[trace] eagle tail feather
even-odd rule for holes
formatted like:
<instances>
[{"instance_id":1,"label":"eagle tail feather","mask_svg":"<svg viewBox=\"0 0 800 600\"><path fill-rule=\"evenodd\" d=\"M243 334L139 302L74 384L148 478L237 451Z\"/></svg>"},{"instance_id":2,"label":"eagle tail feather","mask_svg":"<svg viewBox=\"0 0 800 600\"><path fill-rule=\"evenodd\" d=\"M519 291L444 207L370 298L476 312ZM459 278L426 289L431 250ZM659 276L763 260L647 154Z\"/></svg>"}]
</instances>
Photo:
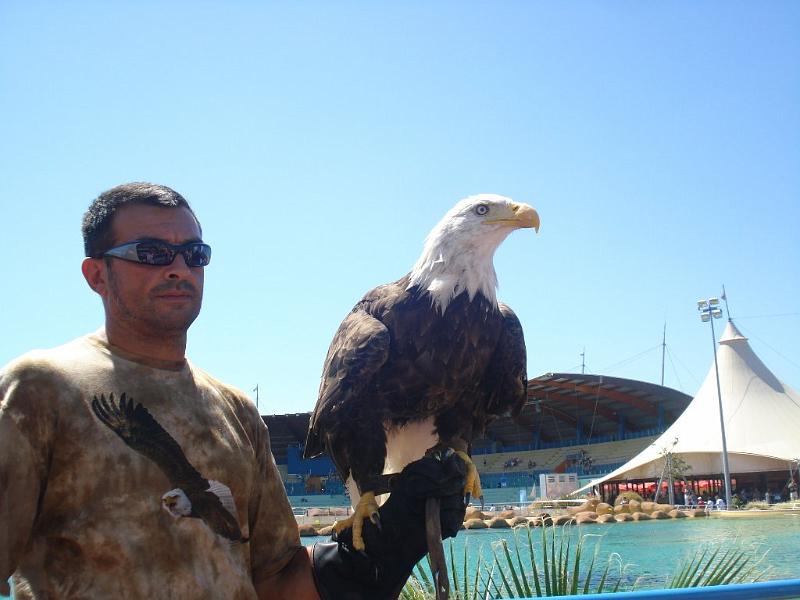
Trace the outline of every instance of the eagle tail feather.
<instances>
[{"instance_id":1,"label":"eagle tail feather","mask_svg":"<svg viewBox=\"0 0 800 600\"><path fill-rule=\"evenodd\" d=\"M231 490L227 485L215 480L209 480L209 486L208 491L209 491L218 497L223 507L235 518L237 514L235 503Z\"/></svg>"}]
</instances>

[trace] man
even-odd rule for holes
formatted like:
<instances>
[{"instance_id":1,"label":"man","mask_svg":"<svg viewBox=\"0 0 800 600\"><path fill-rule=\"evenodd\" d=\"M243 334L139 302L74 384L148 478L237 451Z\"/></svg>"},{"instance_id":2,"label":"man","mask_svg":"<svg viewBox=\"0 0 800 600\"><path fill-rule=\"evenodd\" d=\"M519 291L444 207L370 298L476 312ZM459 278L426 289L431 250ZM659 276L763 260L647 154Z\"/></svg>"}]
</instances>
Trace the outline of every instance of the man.
<instances>
[{"instance_id":1,"label":"man","mask_svg":"<svg viewBox=\"0 0 800 600\"><path fill-rule=\"evenodd\" d=\"M425 549L424 504L426 496L441 497L443 535L454 535L462 519L463 464L457 458L426 458L410 465L393 481L392 494L380 511L381 531L369 523L365 526L366 553L352 552L350 530L337 541L304 549L270 449L267 428L247 396L217 380L185 359L186 333L201 309L205 266L210 262L211 248L203 242L200 224L185 199L170 188L144 183L121 185L98 196L84 216L83 231L86 256L81 268L88 285L101 297L105 313L105 328L52 350L30 352L4 367L0 379L0 586L12 575L17 598L171 598L350 599L395 597Z\"/></svg>"}]
</instances>

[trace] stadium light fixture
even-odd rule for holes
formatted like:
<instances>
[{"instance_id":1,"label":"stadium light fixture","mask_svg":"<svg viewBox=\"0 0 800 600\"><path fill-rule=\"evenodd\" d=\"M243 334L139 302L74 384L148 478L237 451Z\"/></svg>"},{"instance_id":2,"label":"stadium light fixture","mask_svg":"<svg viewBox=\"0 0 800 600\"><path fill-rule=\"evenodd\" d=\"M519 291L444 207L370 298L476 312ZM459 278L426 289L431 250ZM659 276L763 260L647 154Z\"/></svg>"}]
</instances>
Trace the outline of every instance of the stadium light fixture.
<instances>
[{"instance_id":1,"label":"stadium light fixture","mask_svg":"<svg viewBox=\"0 0 800 600\"><path fill-rule=\"evenodd\" d=\"M721 318L723 312L718 307L720 299L712 297L707 300L700 300L697 304L700 312L701 322L711 322L712 340L717 389L722 445L723 473L725 488L725 500L727 509L731 509L731 479L728 458L726 437L724 424L723 409L719 376L716 347L717 345L713 323L714 319Z\"/></svg>"}]
</instances>

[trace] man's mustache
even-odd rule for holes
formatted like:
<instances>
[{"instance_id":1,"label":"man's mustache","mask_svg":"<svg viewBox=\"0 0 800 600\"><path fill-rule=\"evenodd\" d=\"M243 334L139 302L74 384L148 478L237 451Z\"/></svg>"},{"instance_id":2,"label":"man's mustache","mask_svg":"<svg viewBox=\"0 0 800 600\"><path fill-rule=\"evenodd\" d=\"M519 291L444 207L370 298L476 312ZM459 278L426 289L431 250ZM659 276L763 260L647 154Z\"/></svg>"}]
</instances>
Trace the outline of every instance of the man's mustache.
<instances>
[{"instance_id":1,"label":"man's mustache","mask_svg":"<svg viewBox=\"0 0 800 600\"><path fill-rule=\"evenodd\" d=\"M158 295L171 292L181 292L190 293L197 296L197 290L194 285L187 281L179 281L177 284L167 283L156 286L152 291L153 295Z\"/></svg>"}]
</instances>

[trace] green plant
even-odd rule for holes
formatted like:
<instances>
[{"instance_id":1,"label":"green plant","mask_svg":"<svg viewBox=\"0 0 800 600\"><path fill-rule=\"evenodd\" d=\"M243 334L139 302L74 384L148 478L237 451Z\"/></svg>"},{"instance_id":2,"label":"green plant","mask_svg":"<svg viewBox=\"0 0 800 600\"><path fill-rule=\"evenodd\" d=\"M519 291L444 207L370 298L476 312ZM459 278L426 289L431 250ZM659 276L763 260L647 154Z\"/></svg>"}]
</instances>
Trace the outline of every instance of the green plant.
<instances>
[{"instance_id":1,"label":"green plant","mask_svg":"<svg viewBox=\"0 0 800 600\"><path fill-rule=\"evenodd\" d=\"M751 510L755 509L762 510L770 510L772 506L763 501L752 501L747 503L744 507L745 510Z\"/></svg>"},{"instance_id":2,"label":"green plant","mask_svg":"<svg viewBox=\"0 0 800 600\"><path fill-rule=\"evenodd\" d=\"M686 462L683 458L677 455L673 454L670 461L671 465L670 474L673 480L680 481L678 480L686 481L685 477L688 472L692 470L691 465Z\"/></svg>"},{"instance_id":3,"label":"green plant","mask_svg":"<svg viewBox=\"0 0 800 600\"><path fill-rule=\"evenodd\" d=\"M452 541L449 546L449 568L451 599L460 600L541 597L573 594L599 593L619 590L624 578L624 569L617 554L609 557L599 576L595 576L600 545L595 544L594 552L587 558L585 554L586 538L599 536L583 535L573 548L569 534L557 535L557 527L539 528L541 535L540 557L534 549L533 528L524 528L525 534L521 536L519 529L514 532L512 549L504 538L491 544L491 561L486 561L480 553L476 567L470 573L468 565L468 547L464 545L463 555L457 562ZM429 600L435 598L430 571L418 564L414 574L400 596L402 600Z\"/></svg>"},{"instance_id":4,"label":"green plant","mask_svg":"<svg viewBox=\"0 0 800 600\"><path fill-rule=\"evenodd\" d=\"M766 572L757 570L767 551L760 558L742 548L727 544L723 553L723 544L718 546L698 549L688 560L684 560L668 583L666 588L684 588L741 583L749 583L761 580Z\"/></svg>"},{"instance_id":5,"label":"green plant","mask_svg":"<svg viewBox=\"0 0 800 600\"><path fill-rule=\"evenodd\" d=\"M769 505L771 509L776 510L794 509L798 504L798 502L792 501L786 502L780 502L773 504Z\"/></svg>"},{"instance_id":6,"label":"green plant","mask_svg":"<svg viewBox=\"0 0 800 600\"><path fill-rule=\"evenodd\" d=\"M792 501L770 504L762 500L749 501L744 507L745 510L759 509L760 510L777 510L794 509L798 504L798 502Z\"/></svg>"},{"instance_id":7,"label":"green plant","mask_svg":"<svg viewBox=\"0 0 800 600\"><path fill-rule=\"evenodd\" d=\"M524 528L526 535L521 534L519 529L514 532L513 547L504 539L491 543L491 560L484 559L482 553L478 553L476 565L471 569L468 565L468 544L464 545L462 557L456 557L452 539L449 544L450 597L454 600L465 600L542 597L625 591L635 590L637 582L626 584L629 565L623 565L620 555L610 554L604 565L598 564L599 540L594 546L594 550L588 557L585 551L587 538L600 536L589 534L582 536L573 547L565 525L561 530L563 535L557 536L558 527L541 528L541 545L535 550L533 528ZM767 570L759 571L759 567L767 553L760 556L746 550L737 544L725 543L701 548L679 563L674 576L665 584L666 588L679 588L754 582L763 579ZM400 595L401 600L433 600L435 596L430 568L421 561Z\"/></svg>"}]
</instances>

